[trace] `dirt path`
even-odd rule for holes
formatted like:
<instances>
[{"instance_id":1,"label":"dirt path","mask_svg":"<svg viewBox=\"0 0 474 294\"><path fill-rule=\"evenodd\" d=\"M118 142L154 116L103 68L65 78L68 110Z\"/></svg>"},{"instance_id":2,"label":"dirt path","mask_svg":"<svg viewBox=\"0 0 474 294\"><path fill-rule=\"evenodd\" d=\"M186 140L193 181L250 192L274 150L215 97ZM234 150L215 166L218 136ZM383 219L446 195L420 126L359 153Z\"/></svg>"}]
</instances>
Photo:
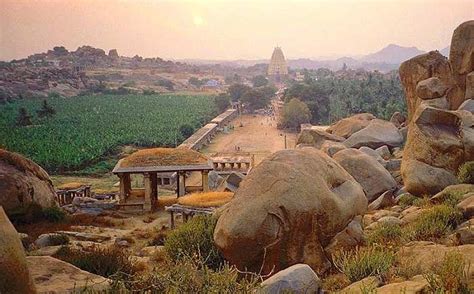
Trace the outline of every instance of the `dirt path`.
<instances>
[{"instance_id":1,"label":"dirt path","mask_svg":"<svg viewBox=\"0 0 474 294\"><path fill-rule=\"evenodd\" d=\"M242 115L242 118L237 118L233 121L234 129L227 133L221 132L213 139L212 143L205 147L201 152L208 154L219 152L236 152L236 147L239 147L241 152L248 152L255 155L255 161L258 163L271 153L285 149L285 135L286 137L286 148L291 149L295 147L296 138L296 134L282 131L276 128L277 122L272 117L263 115Z\"/></svg>"}]
</instances>

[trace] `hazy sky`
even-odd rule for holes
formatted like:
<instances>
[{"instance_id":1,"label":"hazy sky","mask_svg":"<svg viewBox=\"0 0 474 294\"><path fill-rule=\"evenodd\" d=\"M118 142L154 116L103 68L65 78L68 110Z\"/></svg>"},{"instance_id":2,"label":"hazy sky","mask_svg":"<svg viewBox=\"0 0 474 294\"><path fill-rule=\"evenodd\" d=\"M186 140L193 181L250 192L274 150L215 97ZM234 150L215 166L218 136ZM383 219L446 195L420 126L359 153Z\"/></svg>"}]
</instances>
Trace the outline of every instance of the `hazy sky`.
<instances>
[{"instance_id":1,"label":"hazy sky","mask_svg":"<svg viewBox=\"0 0 474 294\"><path fill-rule=\"evenodd\" d=\"M452 32L461 22L474 18L474 0L362 0L323 0L301 1L265 0L243 1L207 0L184 1L134 0L0 0L0 60L7 60L25 57L33 53L43 52L57 45L64 45L69 51L86 44L108 50L116 47L120 55L132 56L136 54L146 57L219 59L256 58L269 58L275 45L280 45L288 58L367 54L376 51L392 42L404 46L415 46L423 50L441 49L449 45Z\"/></svg>"}]
</instances>

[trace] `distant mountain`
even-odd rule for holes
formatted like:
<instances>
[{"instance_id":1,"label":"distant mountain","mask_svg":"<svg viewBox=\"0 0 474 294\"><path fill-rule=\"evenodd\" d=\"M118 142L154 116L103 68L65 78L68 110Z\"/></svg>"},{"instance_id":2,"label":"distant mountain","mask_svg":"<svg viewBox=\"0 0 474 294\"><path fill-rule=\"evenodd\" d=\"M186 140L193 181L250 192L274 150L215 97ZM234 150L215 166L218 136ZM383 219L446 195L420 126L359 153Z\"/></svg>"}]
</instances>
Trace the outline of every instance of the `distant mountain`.
<instances>
[{"instance_id":1,"label":"distant mountain","mask_svg":"<svg viewBox=\"0 0 474 294\"><path fill-rule=\"evenodd\" d=\"M355 57L343 57L335 59L311 59L307 58L289 59L287 61L289 67L295 69L300 69L304 68L309 69L327 68L333 70L338 70L343 68L344 64L349 68L355 69L376 70L384 72L398 69L399 66L402 62L425 52L415 47L405 47L394 44L389 44L389 45L374 53ZM230 61L218 60L196 60L186 59L185 62L193 64L218 64L235 67L245 67L266 63L268 64L269 60L234 60ZM449 56L449 48L445 48L440 52L447 56L445 50Z\"/></svg>"},{"instance_id":2,"label":"distant mountain","mask_svg":"<svg viewBox=\"0 0 474 294\"><path fill-rule=\"evenodd\" d=\"M450 50L450 46L448 46L439 51L441 54L447 57L449 57Z\"/></svg>"},{"instance_id":3,"label":"distant mountain","mask_svg":"<svg viewBox=\"0 0 474 294\"><path fill-rule=\"evenodd\" d=\"M418 55L425 53L425 52L415 47L404 47L394 44L390 44L381 50L363 57L360 60L364 62L376 63L399 64L406 60Z\"/></svg>"}]
</instances>

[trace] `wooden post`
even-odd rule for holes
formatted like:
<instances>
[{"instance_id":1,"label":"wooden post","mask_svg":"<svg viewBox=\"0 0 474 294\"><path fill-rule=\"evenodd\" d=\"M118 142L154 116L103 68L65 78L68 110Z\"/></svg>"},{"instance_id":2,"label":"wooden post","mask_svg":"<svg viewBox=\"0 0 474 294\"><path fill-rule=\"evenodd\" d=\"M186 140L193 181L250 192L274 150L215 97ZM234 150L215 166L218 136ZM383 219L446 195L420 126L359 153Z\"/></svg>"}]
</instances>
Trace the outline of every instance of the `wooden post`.
<instances>
[{"instance_id":1,"label":"wooden post","mask_svg":"<svg viewBox=\"0 0 474 294\"><path fill-rule=\"evenodd\" d=\"M202 176L202 186L203 192L208 192L209 190L208 173L208 171L207 170L203 170L202 172L201 170Z\"/></svg>"},{"instance_id":2,"label":"wooden post","mask_svg":"<svg viewBox=\"0 0 474 294\"><path fill-rule=\"evenodd\" d=\"M151 197L151 208L152 210L156 210L158 207L158 192L157 177L157 173L150 173L152 190Z\"/></svg>"},{"instance_id":3,"label":"wooden post","mask_svg":"<svg viewBox=\"0 0 474 294\"><path fill-rule=\"evenodd\" d=\"M170 211L170 228L172 229L176 228L175 227L174 212L172 211Z\"/></svg>"}]
</instances>

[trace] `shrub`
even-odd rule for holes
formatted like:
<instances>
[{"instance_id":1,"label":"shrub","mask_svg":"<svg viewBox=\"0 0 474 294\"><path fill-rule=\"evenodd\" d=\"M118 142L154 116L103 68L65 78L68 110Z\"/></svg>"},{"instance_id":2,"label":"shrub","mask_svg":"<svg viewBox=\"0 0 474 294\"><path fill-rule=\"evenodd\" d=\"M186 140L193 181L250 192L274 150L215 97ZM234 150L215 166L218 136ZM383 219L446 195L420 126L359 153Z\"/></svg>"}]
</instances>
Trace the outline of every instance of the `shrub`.
<instances>
[{"instance_id":1,"label":"shrub","mask_svg":"<svg viewBox=\"0 0 474 294\"><path fill-rule=\"evenodd\" d=\"M412 206L416 199L418 199L417 197L408 193L405 193L400 196L400 198L398 204L404 208L410 206Z\"/></svg>"},{"instance_id":2,"label":"shrub","mask_svg":"<svg viewBox=\"0 0 474 294\"><path fill-rule=\"evenodd\" d=\"M415 276L423 273L423 269L419 263L414 263L413 260L409 259L399 259L394 270L396 275L403 278L407 280L410 279Z\"/></svg>"},{"instance_id":3,"label":"shrub","mask_svg":"<svg viewBox=\"0 0 474 294\"><path fill-rule=\"evenodd\" d=\"M27 204L21 205L15 208L8 211L7 213L9 218L13 224L29 224L37 222L43 219L43 209L39 204L31 202Z\"/></svg>"},{"instance_id":4,"label":"shrub","mask_svg":"<svg viewBox=\"0 0 474 294\"><path fill-rule=\"evenodd\" d=\"M473 184L474 184L474 161L467 161L469 162L465 162L459 169L458 176L458 180L460 183Z\"/></svg>"},{"instance_id":5,"label":"shrub","mask_svg":"<svg viewBox=\"0 0 474 294\"><path fill-rule=\"evenodd\" d=\"M61 208L56 206L51 206L53 207L46 208L42 211L44 219L53 222L61 222L65 220L66 218L66 214Z\"/></svg>"},{"instance_id":6,"label":"shrub","mask_svg":"<svg viewBox=\"0 0 474 294\"><path fill-rule=\"evenodd\" d=\"M335 266L343 273L344 273L351 282L355 282L369 276L383 275L387 273L395 258L393 252L378 246L373 246L369 247L358 247L352 251L340 251L333 256Z\"/></svg>"},{"instance_id":7,"label":"shrub","mask_svg":"<svg viewBox=\"0 0 474 294\"><path fill-rule=\"evenodd\" d=\"M162 246L166 243L165 242L167 236L167 233L164 231L160 231L153 239L148 242L148 246Z\"/></svg>"},{"instance_id":8,"label":"shrub","mask_svg":"<svg viewBox=\"0 0 474 294\"><path fill-rule=\"evenodd\" d=\"M69 237L65 235L61 234L54 234L50 236L49 235L49 240L50 246L65 245L69 243L70 241Z\"/></svg>"},{"instance_id":9,"label":"shrub","mask_svg":"<svg viewBox=\"0 0 474 294\"><path fill-rule=\"evenodd\" d=\"M74 249L63 245L53 257L55 257L64 261L70 263L83 270L115 280L120 280L133 275L139 270L131 261L126 253L122 250L114 247L110 248L91 247L86 250Z\"/></svg>"},{"instance_id":10,"label":"shrub","mask_svg":"<svg viewBox=\"0 0 474 294\"><path fill-rule=\"evenodd\" d=\"M412 240L436 240L446 235L462 221L462 214L458 209L448 205L443 204L437 205L425 211L411 224L405 229L404 234L407 239Z\"/></svg>"},{"instance_id":11,"label":"shrub","mask_svg":"<svg viewBox=\"0 0 474 294\"><path fill-rule=\"evenodd\" d=\"M424 275L429 284L430 290L434 293L470 293L468 286L468 270L465 269L468 267L462 256L459 252L451 251L446 254L441 264L433 268L433 272Z\"/></svg>"},{"instance_id":12,"label":"shrub","mask_svg":"<svg viewBox=\"0 0 474 294\"><path fill-rule=\"evenodd\" d=\"M131 283L127 283L133 285L131 291L141 293L152 291L150 293L248 293L255 293L258 287L259 279L255 276L241 277L236 269L228 265L224 265L221 269L217 270L210 269L198 259L185 258L175 263L168 263L165 267L161 267L150 274L146 276L141 276Z\"/></svg>"},{"instance_id":13,"label":"shrub","mask_svg":"<svg viewBox=\"0 0 474 294\"><path fill-rule=\"evenodd\" d=\"M432 206L429 195L423 195L423 197L418 197L413 201L413 205L419 207L428 207Z\"/></svg>"},{"instance_id":14,"label":"shrub","mask_svg":"<svg viewBox=\"0 0 474 294\"><path fill-rule=\"evenodd\" d=\"M402 230L400 224L390 223L382 223L377 225L374 229L370 231L367 237L368 244L392 245L399 245L402 241Z\"/></svg>"},{"instance_id":15,"label":"shrub","mask_svg":"<svg viewBox=\"0 0 474 294\"><path fill-rule=\"evenodd\" d=\"M169 233L165 242L165 250L169 257L174 261L182 260L183 258L196 257L200 259L209 267L213 269L219 268L223 263L223 257L215 246L213 240L213 234L217 219L212 216L196 216L188 222L182 225L175 230Z\"/></svg>"},{"instance_id":16,"label":"shrub","mask_svg":"<svg viewBox=\"0 0 474 294\"><path fill-rule=\"evenodd\" d=\"M333 292L337 292L350 285L351 283L344 274L338 273L339 274L335 274L325 277L322 282L322 288L327 291Z\"/></svg>"}]
</instances>

